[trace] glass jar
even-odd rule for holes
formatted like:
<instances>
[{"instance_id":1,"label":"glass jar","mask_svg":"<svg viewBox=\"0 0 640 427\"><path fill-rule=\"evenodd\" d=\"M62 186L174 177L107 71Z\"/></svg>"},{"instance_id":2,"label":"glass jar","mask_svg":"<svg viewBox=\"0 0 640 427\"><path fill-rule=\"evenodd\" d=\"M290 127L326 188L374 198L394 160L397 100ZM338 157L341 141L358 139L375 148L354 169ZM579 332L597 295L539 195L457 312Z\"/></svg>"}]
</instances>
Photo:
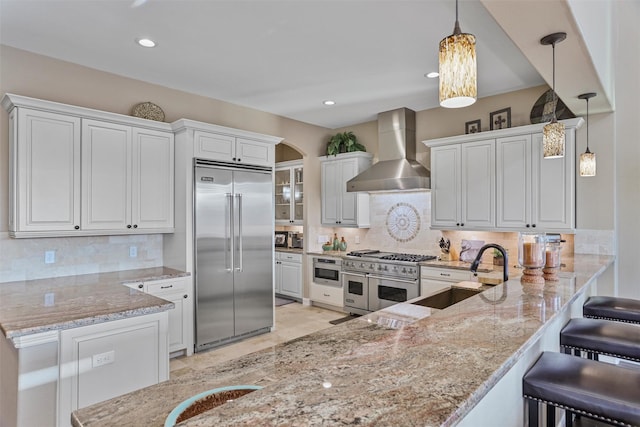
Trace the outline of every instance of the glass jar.
<instances>
[{"instance_id":1,"label":"glass jar","mask_svg":"<svg viewBox=\"0 0 640 427\"><path fill-rule=\"evenodd\" d=\"M560 242L554 242L546 241L545 264L545 268L556 268L560 267L560 254L561 246Z\"/></svg>"},{"instance_id":2,"label":"glass jar","mask_svg":"<svg viewBox=\"0 0 640 427\"><path fill-rule=\"evenodd\" d=\"M536 233L528 233L524 232L519 234L519 242L518 261L521 266L526 269L537 269L545 267L545 248L546 240L544 234Z\"/></svg>"}]
</instances>

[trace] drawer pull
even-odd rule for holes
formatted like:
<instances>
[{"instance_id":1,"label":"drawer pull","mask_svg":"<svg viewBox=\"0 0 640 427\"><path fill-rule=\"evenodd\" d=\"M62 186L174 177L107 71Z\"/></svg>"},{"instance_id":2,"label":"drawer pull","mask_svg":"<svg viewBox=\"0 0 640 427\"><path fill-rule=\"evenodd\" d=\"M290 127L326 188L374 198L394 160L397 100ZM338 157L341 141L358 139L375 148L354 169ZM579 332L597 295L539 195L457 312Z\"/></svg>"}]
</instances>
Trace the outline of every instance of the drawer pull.
<instances>
[{"instance_id":1,"label":"drawer pull","mask_svg":"<svg viewBox=\"0 0 640 427\"><path fill-rule=\"evenodd\" d=\"M173 285L169 285L165 286L161 286L161 289L169 289L173 287Z\"/></svg>"},{"instance_id":2,"label":"drawer pull","mask_svg":"<svg viewBox=\"0 0 640 427\"><path fill-rule=\"evenodd\" d=\"M324 294L323 292L323 296L327 297L331 297L330 296L329 294Z\"/></svg>"},{"instance_id":3,"label":"drawer pull","mask_svg":"<svg viewBox=\"0 0 640 427\"><path fill-rule=\"evenodd\" d=\"M441 276L450 277L450 274L446 273L440 273Z\"/></svg>"}]
</instances>

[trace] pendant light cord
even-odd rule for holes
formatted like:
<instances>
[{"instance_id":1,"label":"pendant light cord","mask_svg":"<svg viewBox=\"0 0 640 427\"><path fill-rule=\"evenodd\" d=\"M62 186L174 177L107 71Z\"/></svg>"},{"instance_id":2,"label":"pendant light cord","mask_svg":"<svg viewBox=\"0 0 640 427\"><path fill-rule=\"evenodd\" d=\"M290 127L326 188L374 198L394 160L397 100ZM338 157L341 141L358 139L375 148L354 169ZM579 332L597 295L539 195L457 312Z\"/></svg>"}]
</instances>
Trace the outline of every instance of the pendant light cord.
<instances>
[{"instance_id":1,"label":"pendant light cord","mask_svg":"<svg viewBox=\"0 0 640 427\"><path fill-rule=\"evenodd\" d=\"M586 122L587 130L587 142L586 153L590 153L589 148L589 98L586 98L587 104L587 124Z\"/></svg>"},{"instance_id":2,"label":"pendant light cord","mask_svg":"<svg viewBox=\"0 0 640 427\"><path fill-rule=\"evenodd\" d=\"M457 35L461 34L461 30L459 25L458 14L458 0L456 0L455 6L456 14L456 19L455 21L453 35Z\"/></svg>"}]
</instances>

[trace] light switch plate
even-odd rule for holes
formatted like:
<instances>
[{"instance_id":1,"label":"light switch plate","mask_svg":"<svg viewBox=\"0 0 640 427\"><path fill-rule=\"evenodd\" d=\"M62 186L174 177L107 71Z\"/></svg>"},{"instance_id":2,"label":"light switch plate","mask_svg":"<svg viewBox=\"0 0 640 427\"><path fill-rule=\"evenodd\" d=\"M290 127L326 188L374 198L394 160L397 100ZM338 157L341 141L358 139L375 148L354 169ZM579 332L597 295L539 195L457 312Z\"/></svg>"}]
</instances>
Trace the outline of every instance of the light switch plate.
<instances>
[{"instance_id":1,"label":"light switch plate","mask_svg":"<svg viewBox=\"0 0 640 427\"><path fill-rule=\"evenodd\" d=\"M49 251L45 251L45 264L50 264L55 263L55 251L51 250Z\"/></svg>"},{"instance_id":2,"label":"light switch plate","mask_svg":"<svg viewBox=\"0 0 640 427\"><path fill-rule=\"evenodd\" d=\"M137 257L137 247L135 246L130 246L129 252L129 256L132 258L133 258Z\"/></svg>"}]
</instances>

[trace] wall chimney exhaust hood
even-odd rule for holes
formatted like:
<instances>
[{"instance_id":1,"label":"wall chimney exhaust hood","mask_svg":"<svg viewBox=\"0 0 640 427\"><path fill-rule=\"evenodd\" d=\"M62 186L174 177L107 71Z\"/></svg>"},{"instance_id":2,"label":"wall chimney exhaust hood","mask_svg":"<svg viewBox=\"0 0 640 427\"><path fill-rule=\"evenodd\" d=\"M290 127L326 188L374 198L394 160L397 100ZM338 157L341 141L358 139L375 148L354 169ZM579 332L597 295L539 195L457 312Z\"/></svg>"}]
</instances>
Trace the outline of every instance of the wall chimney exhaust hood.
<instances>
[{"instance_id":1,"label":"wall chimney exhaust hood","mask_svg":"<svg viewBox=\"0 0 640 427\"><path fill-rule=\"evenodd\" d=\"M430 189L430 172L416 160L415 112L406 108L402 108L378 114L378 155L379 161L366 170L347 182L347 192L356 192L363 191L367 192L403 190L423 190Z\"/></svg>"}]
</instances>

